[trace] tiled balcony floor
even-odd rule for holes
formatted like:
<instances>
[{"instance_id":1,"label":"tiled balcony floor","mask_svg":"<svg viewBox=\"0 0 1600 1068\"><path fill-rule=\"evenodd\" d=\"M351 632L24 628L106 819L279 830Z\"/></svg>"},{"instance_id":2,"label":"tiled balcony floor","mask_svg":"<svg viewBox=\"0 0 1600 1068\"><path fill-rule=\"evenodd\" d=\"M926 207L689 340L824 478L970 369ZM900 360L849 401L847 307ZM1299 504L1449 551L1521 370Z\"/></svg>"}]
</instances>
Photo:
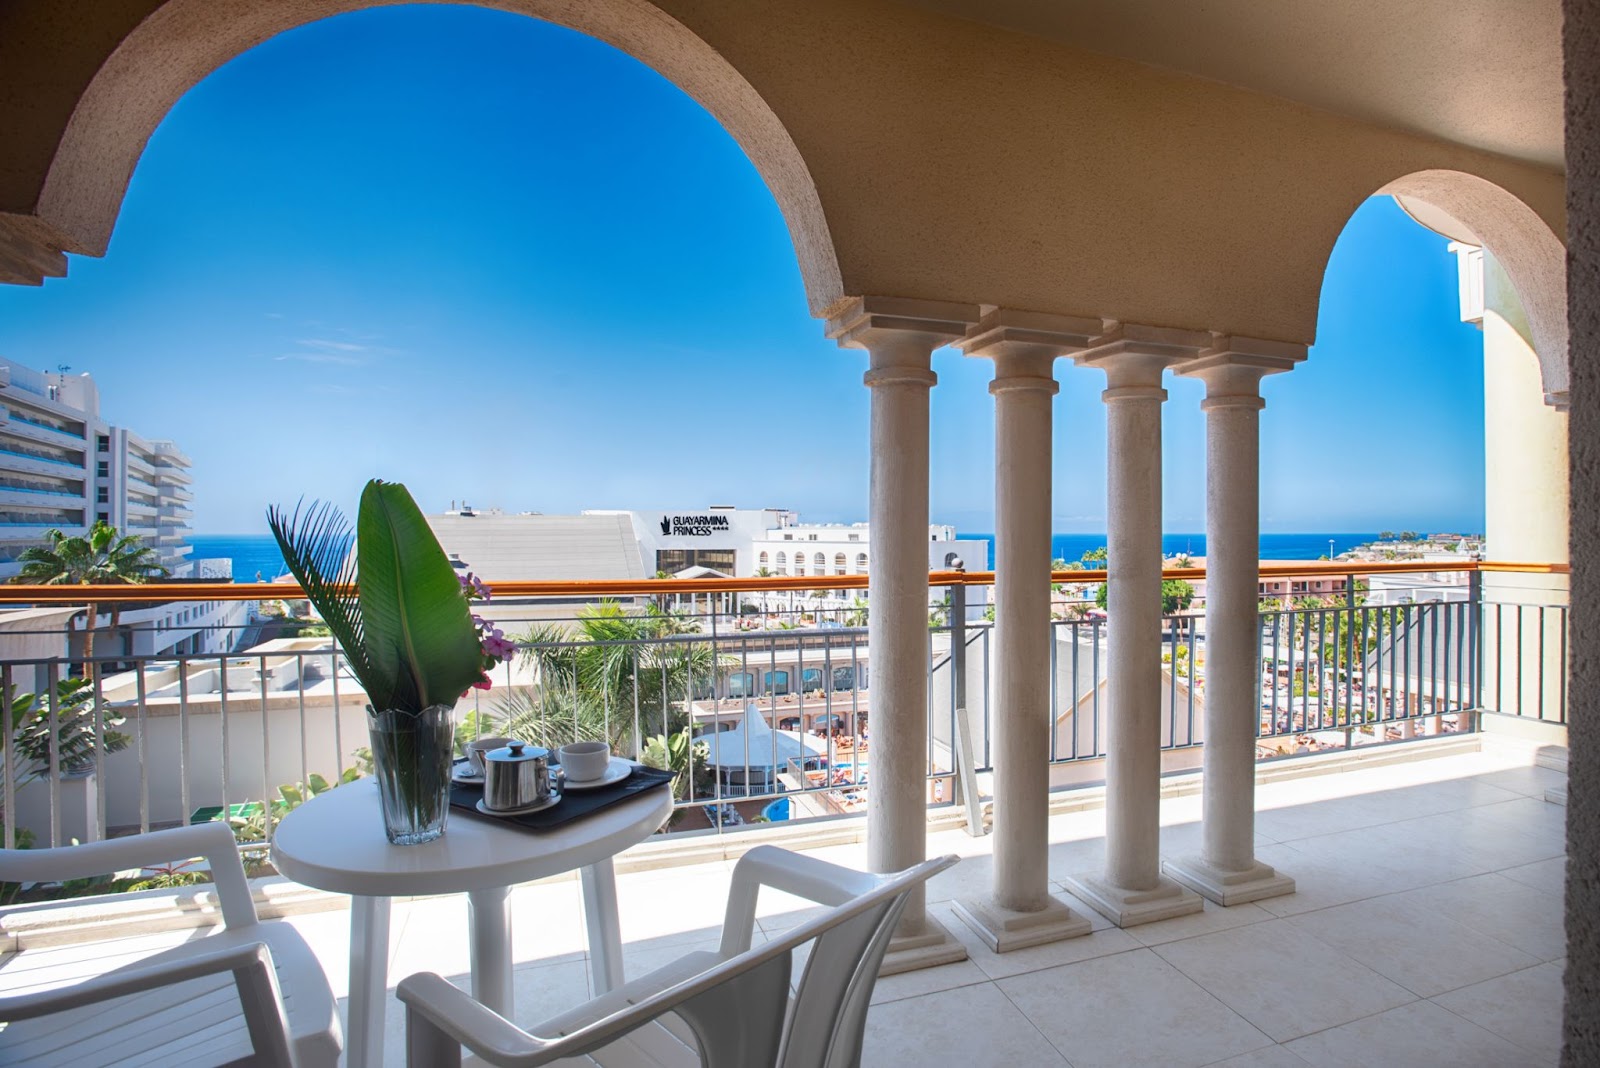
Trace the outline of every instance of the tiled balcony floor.
<instances>
[{"instance_id":1,"label":"tiled balcony floor","mask_svg":"<svg viewBox=\"0 0 1600 1068\"><path fill-rule=\"evenodd\" d=\"M1532 750L1495 745L1483 751L1267 784L1258 791L1259 856L1298 879L1296 895L1117 931L1064 894L1097 928L1086 937L1000 956L983 949L951 911L950 900L988 885L990 839L973 839L958 831L933 834L929 852L954 851L967 859L930 885L930 909L969 948L970 961L880 980L869 1020L864 1063L872 1068L927 1065L1090 1066L1483 1066L1555 1065L1559 1048L1564 810L1542 799L1565 776L1532 764ZM718 863L626 874L619 879L627 968L632 975L715 940L731 864ZM570 880L524 886L514 893L517 1014L527 1024L584 1001L588 976L578 884ZM464 898L396 903L390 961L391 983L416 970L435 970L465 985L468 965ZM1096 809L1051 819L1051 875L1056 878L1099 866L1104 814ZM347 988L348 915L341 910L289 918L316 949L338 995ZM1163 805L1163 852L1176 856L1198 846L1199 797L1182 797ZM57 955L114 952L103 944L26 952L0 966L0 990L15 965L39 978ZM798 919L794 900L765 902L760 923L770 933ZM387 1062L402 1064L403 1015L390 997ZM855 844L816 851L831 860L862 867L865 850ZM128 952L193 936L192 932L128 941Z\"/></svg>"}]
</instances>

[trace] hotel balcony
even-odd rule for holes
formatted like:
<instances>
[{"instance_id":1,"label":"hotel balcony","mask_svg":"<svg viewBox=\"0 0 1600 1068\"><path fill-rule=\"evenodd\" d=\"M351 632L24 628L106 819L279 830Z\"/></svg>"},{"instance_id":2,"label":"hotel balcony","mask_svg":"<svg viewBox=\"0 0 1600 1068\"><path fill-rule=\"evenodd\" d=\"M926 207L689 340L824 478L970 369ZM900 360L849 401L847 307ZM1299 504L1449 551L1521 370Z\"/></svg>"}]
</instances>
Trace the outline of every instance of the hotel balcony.
<instances>
[{"instance_id":1,"label":"hotel balcony","mask_svg":"<svg viewBox=\"0 0 1600 1068\"><path fill-rule=\"evenodd\" d=\"M1174 3L1157 0L865 0L754 5L700 0L499 1L486 6L546 19L626 54L702 107L764 181L793 245L792 296L862 373L863 394L810 390L803 401L861 417L872 576L759 580L800 603L786 620L766 603L695 629L603 640L604 685L577 693L587 638L538 642L500 685L528 691L530 741L559 741L562 693L621 754L694 723L708 752L667 832L623 855L619 894L627 970L706 944L738 853L767 839L886 875L946 849L965 859L903 904L866 1028L865 1065L1600 1065L1600 822L1593 820L1600 685L1600 464L1600 12L1591 0L1397 4ZM1342 331L1370 353L1412 348L1396 321L1324 322L1366 301L1323 299L1354 209L1379 197L1457 253L1461 320L1483 330L1484 496L1486 560L1410 568L1467 580L1436 599L1414 581L1363 593L1343 565L1259 568L1264 458L1263 410L1275 389L1306 388L1312 345ZM143 153L178 99L253 46L377 1L216 5L190 0L79 4L11 0L0 56L0 284L66 276L69 256L118 255L112 235ZM281 785L358 766L364 701L332 648L253 643L242 653L154 662L99 649L96 738L114 714L131 745L65 777L56 755L33 782L3 760L6 861L24 828L42 845L145 831L271 801ZM428 968L463 984L469 943L459 899L400 901L390 943L378 944L372 900L355 905L269 876L258 888L270 921L302 930L355 1023L367 1001L388 1006L348 1032L352 1064L401 1062L396 1006L345 970L351 943L395 979ZM0 993L62 982L195 936L215 911L203 888L0 910ZM514 890L515 1013L525 1023L577 1002L614 970L577 939L599 896L558 879ZM948 423L943 397L980 381L993 414L995 574L929 573L930 470L991 427ZM1375 462L1415 474L1417 511L1450 492L1429 466L1441 443L1378 423L1343 440L1362 460L1305 466L1302 499L1374 511L1362 474ZM1163 575L1163 427L1184 405L1193 479L1204 451L1207 561ZM1108 574L1050 574L1052 518L1099 505L1050 497L1070 457L1105 457ZM1107 429L1103 454L1054 424L1061 376L1092 375ZM756 354L780 352L715 291L669 340L676 362L708 322ZM83 669L55 636L0 662L0 687L50 685ZM703 594L713 608L760 588L746 580L621 583L609 591L633 607ZM138 603L150 590L3 586L0 601L41 605ZM824 626L807 584L870 592L870 625ZM547 598L545 622L599 588L512 581L494 607ZM238 432L301 431L309 410L286 380L269 382L283 416ZM1103 581L1106 605L1057 615L1051 586ZM297 589L193 585L191 602L295 597ZM1360 387L1402 402L1433 387L1382 369ZM1205 607L1166 609L1163 577L1205 581ZM422 208L460 203L488 177L466 171ZM26 453L57 435L16 423L7 449ZM771 747L763 760L718 741L742 728ZM787 903L762 904L767 934L798 921ZM959 600L992 583L993 626ZM130 469L184 484L158 452ZM610 398L596 393L579 416L616 422ZM772 437L747 417L722 444ZM1290 432L1347 430L1345 410ZM228 235L190 247L196 273ZM1565 820L1569 707L1574 816ZM665 361L651 371L687 382L695 368ZM494 711L477 690L460 714ZM268 807L253 846L274 834Z\"/></svg>"},{"instance_id":2,"label":"hotel balcony","mask_svg":"<svg viewBox=\"0 0 1600 1068\"><path fill-rule=\"evenodd\" d=\"M994 882L997 711L990 702L994 628L977 613L989 576L947 572L943 616L931 626L923 831L928 852L964 858L928 887L927 917L951 936L951 963L883 975L868 1020L865 1065L924 1064L930 1047L968 1064L1433 1064L1554 1065L1559 1039L1565 753L1564 657L1544 643L1566 626L1564 606L1436 599L1380 610L1334 604L1260 612L1254 844L1258 860L1293 875L1293 892L1224 907L1209 900L1187 916L1118 926L1078 895L1070 880L1107 862L1107 728L1118 714L1107 683L1103 619L1053 620L1052 731L1046 845L1050 894L1089 922L1089 933L1001 953L963 917L962 906ZM782 580L784 598L703 580L668 580L780 608L690 619L685 633L633 638L619 652L637 663L698 665L684 697L615 698L606 723L619 750L687 721L712 740L753 708L796 751L755 777L747 757L692 784L670 829L618 858L625 968L633 975L714 941L733 857L765 841L864 869L876 724L866 683L868 628L836 625L815 580ZM96 776L8 786L19 821L46 841L139 833L274 795L276 785L354 765L365 731L362 692L325 639L299 637L227 655L144 662L102 677L103 695L130 747L103 757ZM196 937L205 887L0 908L0 993L39 988ZM1190 612L1165 620L1160 855L1170 862L1200 849L1207 665L1204 617ZM581 1003L593 981L574 877L522 885L512 895L516 1006L523 1022ZM467 983L466 902L452 895L396 903L383 1064L403 1064L403 1020L393 983L421 969ZM254 883L264 914L303 933L341 999L348 998L349 900L266 875ZM585 643L580 611L570 640L529 648L546 668L513 667L457 710L486 712L508 687L552 697L538 677ZM763 906L760 929L770 936L805 918L781 900ZM11 679L57 676L63 664L5 659L0 674ZM530 584L518 605L571 596L564 584ZM965 741L956 721L962 675L973 720ZM136 924L140 934L105 940L106 923ZM1365 652L1338 653L1354 632ZM617 583L619 597L650 587ZM1073 572L1088 587L1104 574Z\"/></svg>"},{"instance_id":3,"label":"hotel balcony","mask_svg":"<svg viewBox=\"0 0 1600 1068\"><path fill-rule=\"evenodd\" d=\"M991 952L955 917L953 899L988 884L992 840L934 826L928 835L929 854L957 853L963 861L928 887L929 912L960 938L968 960L879 979L867 1022L864 1066L921 1068L934 1050L942 1063L981 1066L1415 1065L1554 1066L1560 1043L1564 810L1544 799L1566 781L1531 749L1495 742L1430 755L1423 748L1396 762L1332 772L1308 760L1299 774L1263 784L1258 794L1260 855L1296 873L1298 890L1291 896L1118 930L1053 882L1054 891L1096 920L1090 935L1002 955ZM685 952L715 947L732 857L758 842L777 842L855 868L867 867L858 820L800 838L780 827L649 843L619 857L619 894L626 974L638 975ZM7 992L46 985L192 939L196 929L153 930L177 919L194 894L154 892L137 903L141 934L103 941L99 926L117 917L117 903L79 903L72 918L24 920L16 909L0 919L0 930L23 947L0 971ZM573 1008L591 995L578 880L567 878L520 886L513 894L516 1019L527 1022ZM390 980L425 970L468 984L468 931L465 898L452 896L395 903ZM270 916L301 931L345 1004L350 923L345 898L307 892L269 878L255 884ZM1089 803L1050 817L1050 869L1060 876L1098 863L1104 851L1102 810ZM1179 778L1162 804L1163 849L1177 854L1199 841L1199 800L1193 778ZM392 994L387 1000L384 1064L404 1065L404 1014ZM769 937L807 916L782 900L762 908L759 928Z\"/></svg>"}]
</instances>

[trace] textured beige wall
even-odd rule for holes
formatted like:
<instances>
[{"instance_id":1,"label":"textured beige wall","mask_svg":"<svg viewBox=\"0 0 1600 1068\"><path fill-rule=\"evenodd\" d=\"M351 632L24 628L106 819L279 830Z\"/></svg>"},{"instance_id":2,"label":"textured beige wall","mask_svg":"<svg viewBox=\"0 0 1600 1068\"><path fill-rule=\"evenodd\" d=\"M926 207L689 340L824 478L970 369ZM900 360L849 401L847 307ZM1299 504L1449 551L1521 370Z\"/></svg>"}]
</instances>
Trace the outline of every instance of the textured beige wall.
<instances>
[{"instance_id":1,"label":"textured beige wall","mask_svg":"<svg viewBox=\"0 0 1600 1068\"><path fill-rule=\"evenodd\" d=\"M1573 382L1570 420L1572 605L1566 908L1568 947L1563 1063L1566 1068L1600 1065L1600 5L1590 0L1564 0L1569 234L1569 306Z\"/></svg>"},{"instance_id":2,"label":"textured beige wall","mask_svg":"<svg viewBox=\"0 0 1600 1068\"><path fill-rule=\"evenodd\" d=\"M846 296L874 294L991 304L1304 342L1312 340L1324 267L1334 241L1361 199L1415 171L1458 171L1482 177L1520 198L1550 234L1564 231L1561 178L1553 173L1208 81L879 0L661 0L659 9L641 0L495 0L494 6L550 18L610 41L657 67L723 120L769 181L795 235L814 313L825 313ZM143 141L176 97L216 65L283 28L372 4L374 0L118 0L67 7L52 0L13 0L0 14L0 226L0 255L29 241L100 254ZM108 61L108 48L145 11L150 15ZM1513 269L1520 291L1540 288ZM1510 266L1518 255L1496 248Z\"/></svg>"}]
</instances>

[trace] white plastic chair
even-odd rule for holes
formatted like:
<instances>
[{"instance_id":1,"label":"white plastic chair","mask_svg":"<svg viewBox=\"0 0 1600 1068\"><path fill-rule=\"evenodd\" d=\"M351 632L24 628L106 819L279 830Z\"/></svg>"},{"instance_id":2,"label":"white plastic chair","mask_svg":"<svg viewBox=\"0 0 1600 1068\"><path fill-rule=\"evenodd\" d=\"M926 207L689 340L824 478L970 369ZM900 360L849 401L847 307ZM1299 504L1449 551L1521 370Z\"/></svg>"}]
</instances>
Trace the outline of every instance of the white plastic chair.
<instances>
[{"instance_id":1,"label":"white plastic chair","mask_svg":"<svg viewBox=\"0 0 1600 1068\"><path fill-rule=\"evenodd\" d=\"M102 1065L212 1065L329 1068L337 1064L342 1042L335 1001L320 965L297 931L287 924L259 922L234 838L227 825L212 823L62 848L0 851L0 881L25 883L74 879L201 856L209 863L224 921L224 929L103 974L89 958L83 981L61 987L0 997L0 1064L61 1065L84 1068ZM0 990L6 986L7 972L0 968Z\"/></svg>"},{"instance_id":2,"label":"white plastic chair","mask_svg":"<svg viewBox=\"0 0 1600 1068\"><path fill-rule=\"evenodd\" d=\"M601 1065L610 1068L677 1066L708 1068L851 1068L858 1065L870 997L880 965L909 894L933 875L958 861L954 855L933 859L891 876L873 876L767 845L747 852L736 865L718 950L696 952L524 1032L437 975L423 972L401 981L397 994L407 1008L408 1065L412 1068L460 1068L463 1045L486 1064L514 1068L550 1065ZM832 907L825 914L752 949L757 894L764 885ZM795 949L814 941L791 999L791 960Z\"/></svg>"}]
</instances>

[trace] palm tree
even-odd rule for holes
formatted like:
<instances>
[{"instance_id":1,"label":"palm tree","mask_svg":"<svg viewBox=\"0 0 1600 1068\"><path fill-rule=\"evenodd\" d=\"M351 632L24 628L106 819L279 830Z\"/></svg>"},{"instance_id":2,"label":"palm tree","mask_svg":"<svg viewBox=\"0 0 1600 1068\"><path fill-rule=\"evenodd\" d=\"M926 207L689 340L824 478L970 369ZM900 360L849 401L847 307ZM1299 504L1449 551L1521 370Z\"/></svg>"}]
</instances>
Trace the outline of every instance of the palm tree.
<instances>
[{"instance_id":1,"label":"palm tree","mask_svg":"<svg viewBox=\"0 0 1600 1068\"><path fill-rule=\"evenodd\" d=\"M26 584L51 585L80 585L141 584L170 574L156 559L156 551L136 536L123 535L104 521L97 521L86 536L70 536L57 529L46 531L46 545L28 547L18 557L23 567L14 581ZM93 640L98 615L96 602L87 604L84 637L85 674L92 679L95 673L93 662ZM120 604L113 603L110 626L115 630L120 616Z\"/></svg>"},{"instance_id":2,"label":"palm tree","mask_svg":"<svg viewBox=\"0 0 1600 1068\"><path fill-rule=\"evenodd\" d=\"M484 731L501 732L551 748L578 740L606 740L620 751L636 751L643 741L633 737L635 709L645 735L680 730L689 723L687 702L691 690L710 689L722 671L738 663L735 657L715 654L710 643L671 639L694 628L689 622L647 603L644 613L629 613L609 600L580 611L577 633L558 625L537 625L517 638L525 662L535 669L535 683L506 692L496 703L494 724L484 723Z\"/></svg>"}]
</instances>

